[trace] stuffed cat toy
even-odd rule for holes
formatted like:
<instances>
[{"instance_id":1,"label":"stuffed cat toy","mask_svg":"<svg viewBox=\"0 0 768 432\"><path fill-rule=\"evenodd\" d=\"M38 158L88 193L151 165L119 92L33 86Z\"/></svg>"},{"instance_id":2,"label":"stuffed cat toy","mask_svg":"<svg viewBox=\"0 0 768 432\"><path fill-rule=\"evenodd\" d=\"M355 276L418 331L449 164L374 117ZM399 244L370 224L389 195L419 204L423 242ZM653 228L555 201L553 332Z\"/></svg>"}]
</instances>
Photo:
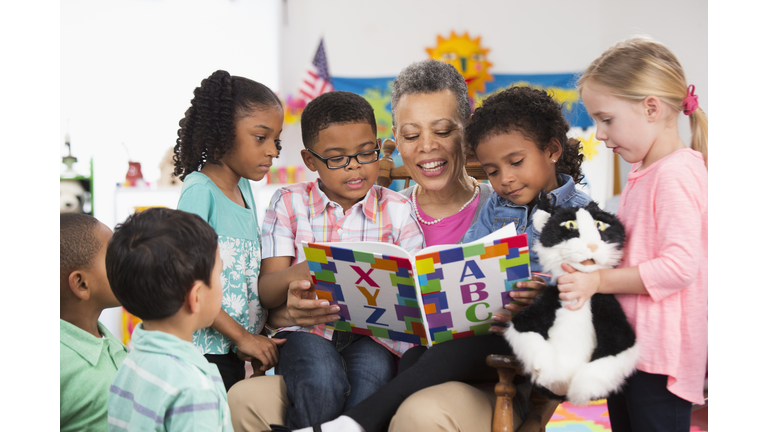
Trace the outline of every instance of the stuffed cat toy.
<instances>
[{"instance_id":1,"label":"stuffed cat toy","mask_svg":"<svg viewBox=\"0 0 768 432\"><path fill-rule=\"evenodd\" d=\"M601 399L619 390L624 381L635 369L639 354L634 332L615 297L609 294L596 294L576 312L565 308L566 302L560 300L556 280L566 273L560 266L565 263L584 273L617 266L622 258L625 231L617 217L600 209L596 203L590 203L586 208L554 206L542 192L539 199L539 209L533 214L533 227L542 234L531 248L537 253L543 270L551 275L552 285L514 317L505 335L513 351L536 387L551 399L566 400L577 405L586 405L591 400Z\"/></svg>"}]
</instances>

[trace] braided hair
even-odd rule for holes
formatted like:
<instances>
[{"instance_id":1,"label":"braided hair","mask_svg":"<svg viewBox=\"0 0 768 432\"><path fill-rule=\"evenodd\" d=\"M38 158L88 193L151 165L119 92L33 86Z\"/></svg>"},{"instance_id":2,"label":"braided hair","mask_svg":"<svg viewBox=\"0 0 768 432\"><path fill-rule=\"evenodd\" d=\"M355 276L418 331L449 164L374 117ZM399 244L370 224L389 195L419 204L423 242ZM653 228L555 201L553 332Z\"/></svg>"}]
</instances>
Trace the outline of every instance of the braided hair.
<instances>
[{"instance_id":1,"label":"braided hair","mask_svg":"<svg viewBox=\"0 0 768 432\"><path fill-rule=\"evenodd\" d=\"M206 163L221 165L220 159L232 148L235 137L235 123L240 119L249 115L255 110L282 109L282 104L274 92L264 85L249 79L237 76L232 76L224 70L218 70L202 81L200 86L195 89L191 104L180 121L173 158L175 167L173 175L183 180L189 173L201 170ZM278 156L282 147L277 143Z\"/></svg>"}]
</instances>

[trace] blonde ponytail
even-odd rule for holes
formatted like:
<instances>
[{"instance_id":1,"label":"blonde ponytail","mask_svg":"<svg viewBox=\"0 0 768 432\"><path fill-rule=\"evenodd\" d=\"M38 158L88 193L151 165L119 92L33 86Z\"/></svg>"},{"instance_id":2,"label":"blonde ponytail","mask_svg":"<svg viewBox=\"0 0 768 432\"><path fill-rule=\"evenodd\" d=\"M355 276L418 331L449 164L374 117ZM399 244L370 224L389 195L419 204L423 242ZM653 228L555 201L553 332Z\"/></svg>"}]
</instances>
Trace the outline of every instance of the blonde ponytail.
<instances>
[{"instance_id":1,"label":"blonde ponytail","mask_svg":"<svg viewBox=\"0 0 768 432\"><path fill-rule=\"evenodd\" d=\"M701 108L697 108L694 112L690 114L690 124L692 133L691 144L691 148L702 153L705 164L708 168L708 118Z\"/></svg>"}]
</instances>

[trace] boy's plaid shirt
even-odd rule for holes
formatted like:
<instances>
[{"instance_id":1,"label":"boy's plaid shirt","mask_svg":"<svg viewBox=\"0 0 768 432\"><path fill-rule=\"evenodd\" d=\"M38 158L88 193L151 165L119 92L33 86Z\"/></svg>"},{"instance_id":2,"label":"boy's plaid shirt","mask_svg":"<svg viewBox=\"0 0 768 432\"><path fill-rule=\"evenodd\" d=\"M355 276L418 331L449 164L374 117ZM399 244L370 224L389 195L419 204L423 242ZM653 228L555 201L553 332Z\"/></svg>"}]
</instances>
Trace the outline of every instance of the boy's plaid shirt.
<instances>
[{"instance_id":1,"label":"boy's plaid shirt","mask_svg":"<svg viewBox=\"0 0 768 432\"><path fill-rule=\"evenodd\" d=\"M363 199L357 203L345 214L341 206L331 200L321 191L318 180L290 185L277 190L271 199L262 228L262 259L281 256L292 256L291 266L306 259L301 245L302 241L313 242L354 242L367 241L393 243L413 253L425 247L424 237L408 199L396 192L376 185L371 188ZM331 340L334 331L321 324L313 327L291 327L278 330L301 331L310 332ZM372 337L395 354L401 355L414 344Z\"/></svg>"}]
</instances>

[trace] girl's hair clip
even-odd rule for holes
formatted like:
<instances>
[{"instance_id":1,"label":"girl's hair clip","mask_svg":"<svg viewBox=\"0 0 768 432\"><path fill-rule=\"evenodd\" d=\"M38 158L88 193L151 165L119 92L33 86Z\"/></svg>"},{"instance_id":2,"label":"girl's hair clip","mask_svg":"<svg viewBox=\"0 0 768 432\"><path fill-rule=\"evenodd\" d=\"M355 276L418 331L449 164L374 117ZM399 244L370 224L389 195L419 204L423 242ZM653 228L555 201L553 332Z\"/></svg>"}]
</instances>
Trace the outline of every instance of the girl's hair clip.
<instances>
[{"instance_id":1,"label":"girl's hair clip","mask_svg":"<svg viewBox=\"0 0 768 432\"><path fill-rule=\"evenodd\" d=\"M689 85L688 90L688 94L684 99L682 103L683 108L683 112L685 115L689 115L693 113L698 107L698 96L694 94L695 89L695 85Z\"/></svg>"}]
</instances>

